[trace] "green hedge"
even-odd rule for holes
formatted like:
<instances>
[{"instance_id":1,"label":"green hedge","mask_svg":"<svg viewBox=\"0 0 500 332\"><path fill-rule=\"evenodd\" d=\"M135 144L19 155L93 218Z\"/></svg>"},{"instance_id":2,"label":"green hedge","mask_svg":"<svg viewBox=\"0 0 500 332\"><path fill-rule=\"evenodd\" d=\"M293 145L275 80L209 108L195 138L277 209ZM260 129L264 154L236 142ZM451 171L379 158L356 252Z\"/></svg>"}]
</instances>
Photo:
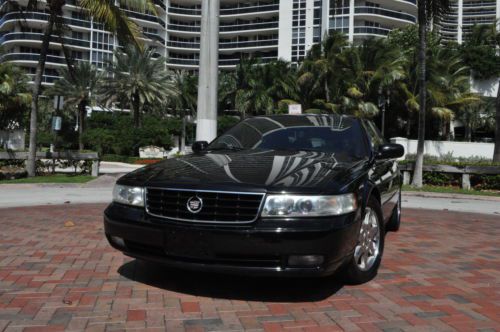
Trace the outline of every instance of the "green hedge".
<instances>
[{"instance_id":1,"label":"green hedge","mask_svg":"<svg viewBox=\"0 0 500 332\"><path fill-rule=\"evenodd\" d=\"M87 123L87 127L84 134L84 140L86 147L97 151L102 155L107 155L111 154L125 156L136 156L140 147L151 145L162 147L166 149L170 149L173 143L171 139L171 135L178 135L181 127L181 120L176 118L160 119L156 117L148 116L144 116L142 127L138 129L134 128L132 117L126 114L110 113L94 113Z\"/></svg>"}]
</instances>

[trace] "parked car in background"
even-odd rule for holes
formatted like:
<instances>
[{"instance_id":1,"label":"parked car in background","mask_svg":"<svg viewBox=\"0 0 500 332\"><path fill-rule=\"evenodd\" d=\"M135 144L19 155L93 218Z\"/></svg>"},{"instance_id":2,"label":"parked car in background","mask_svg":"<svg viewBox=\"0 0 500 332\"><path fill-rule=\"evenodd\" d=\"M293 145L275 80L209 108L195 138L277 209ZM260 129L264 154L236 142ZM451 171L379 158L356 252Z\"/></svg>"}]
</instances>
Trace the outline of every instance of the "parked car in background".
<instances>
[{"instance_id":1,"label":"parked car in background","mask_svg":"<svg viewBox=\"0 0 500 332\"><path fill-rule=\"evenodd\" d=\"M341 115L276 115L255 117L244 120L210 143L198 142L193 145L193 154L145 167L124 176L118 180L114 190L114 200L104 212L105 233L111 245L129 256L185 269L261 275L296 276L327 276L339 270L348 283L364 283L375 276L382 260L385 232L399 230L401 214L401 176L396 159L404 154L402 145L387 144L371 121Z\"/></svg>"}]
</instances>

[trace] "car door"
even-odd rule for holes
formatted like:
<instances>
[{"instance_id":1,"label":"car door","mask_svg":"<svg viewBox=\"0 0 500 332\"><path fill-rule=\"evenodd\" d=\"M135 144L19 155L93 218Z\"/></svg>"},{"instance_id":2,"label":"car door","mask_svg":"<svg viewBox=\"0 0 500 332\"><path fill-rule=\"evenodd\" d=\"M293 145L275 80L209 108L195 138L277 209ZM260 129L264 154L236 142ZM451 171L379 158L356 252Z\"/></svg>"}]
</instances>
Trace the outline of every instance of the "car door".
<instances>
[{"instance_id":1,"label":"car door","mask_svg":"<svg viewBox=\"0 0 500 332\"><path fill-rule=\"evenodd\" d=\"M397 194L400 186L400 178L397 161L392 159L380 160L382 159L376 159L370 172L370 179L377 187L381 196L381 201L384 218L388 219L397 202L398 198ZM376 154L381 144L382 145L387 143L382 136L377 128L372 121L363 121L370 140L371 147Z\"/></svg>"}]
</instances>

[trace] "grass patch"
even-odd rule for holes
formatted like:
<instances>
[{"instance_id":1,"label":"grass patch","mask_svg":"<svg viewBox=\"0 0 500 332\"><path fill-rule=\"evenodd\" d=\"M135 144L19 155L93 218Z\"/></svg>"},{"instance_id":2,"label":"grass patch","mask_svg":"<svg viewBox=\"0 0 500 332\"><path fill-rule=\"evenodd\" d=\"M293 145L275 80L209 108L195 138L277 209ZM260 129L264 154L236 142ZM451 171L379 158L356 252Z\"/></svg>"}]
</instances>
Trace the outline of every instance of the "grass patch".
<instances>
[{"instance_id":1,"label":"grass patch","mask_svg":"<svg viewBox=\"0 0 500 332\"><path fill-rule=\"evenodd\" d=\"M26 178L11 180L4 180L0 181L0 184L32 184L47 183L62 184L66 183L77 184L86 183L96 178L89 175L81 175L59 174L54 174L56 175L39 176L32 178Z\"/></svg>"},{"instance_id":2,"label":"grass patch","mask_svg":"<svg viewBox=\"0 0 500 332\"><path fill-rule=\"evenodd\" d=\"M418 192L429 192L440 193L459 194L474 195L489 196L493 196L500 197L500 191L489 191L467 190L461 189L461 188L445 186L437 186L425 185L421 188L415 188L409 185L403 185L403 191Z\"/></svg>"}]
</instances>

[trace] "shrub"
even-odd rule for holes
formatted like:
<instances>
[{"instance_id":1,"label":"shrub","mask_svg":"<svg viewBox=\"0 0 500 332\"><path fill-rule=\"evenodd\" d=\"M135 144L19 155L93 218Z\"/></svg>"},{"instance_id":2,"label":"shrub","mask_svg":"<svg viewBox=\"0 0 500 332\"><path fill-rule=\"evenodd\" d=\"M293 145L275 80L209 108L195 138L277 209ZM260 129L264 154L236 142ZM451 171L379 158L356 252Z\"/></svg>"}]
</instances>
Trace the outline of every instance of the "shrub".
<instances>
[{"instance_id":1,"label":"shrub","mask_svg":"<svg viewBox=\"0 0 500 332\"><path fill-rule=\"evenodd\" d=\"M84 136L84 140L87 146L103 155L109 155L136 156L140 147L151 145L162 147L169 150L172 144L171 138L172 134L176 134L181 125L181 119L160 119L156 117L149 116L145 116L143 120L143 126L139 129L134 129L132 119L129 115L113 113L96 113L88 120L88 127ZM115 161L124 161L122 160L112 160Z\"/></svg>"},{"instance_id":2,"label":"shrub","mask_svg":"<svg viewBox=\"0 0 500 332\"><path fill-rule=\"evenodd\" d=\"M471 185L474 189L481 190L500 190L500 175L474 175L472 176L471 177Z\"/></svg>"},{"instance_id":3,"label":"shrub","mask_svg":"<svg viewBox=\"0 0 500 332\"><path fill-rule=\"evenodd\" d=\"M456 186L460 185L460 180L461 176L456 174L450 174L434 172L424 172L423 177L423 182L428 185L443 186Z\"/></svg>"}]
</instances>

